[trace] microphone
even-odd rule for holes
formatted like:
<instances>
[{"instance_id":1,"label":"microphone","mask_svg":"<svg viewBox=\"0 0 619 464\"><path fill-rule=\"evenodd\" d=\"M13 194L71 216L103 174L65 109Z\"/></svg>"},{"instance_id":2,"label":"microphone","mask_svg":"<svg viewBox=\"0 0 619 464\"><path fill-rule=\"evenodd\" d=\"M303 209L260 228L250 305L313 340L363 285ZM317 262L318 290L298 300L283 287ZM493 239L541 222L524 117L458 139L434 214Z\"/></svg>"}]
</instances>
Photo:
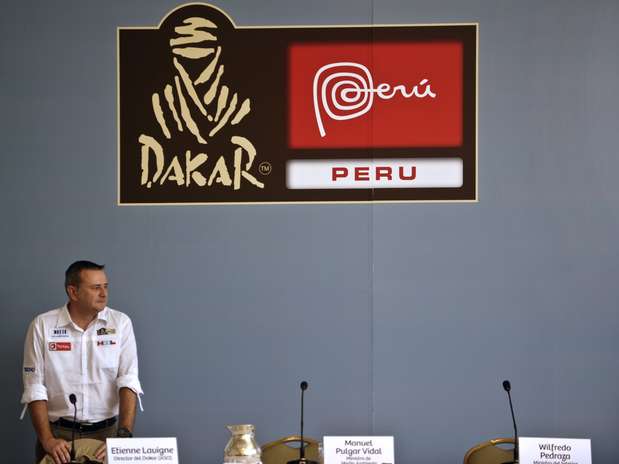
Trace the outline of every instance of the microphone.
<instances>
[{"instance_id":1,"label":"microphone","mask_svg":"<svg viewBox=\"0 0 619 464\"><path fill-rule=\"evenodd\" d=\"M70 402L74 407L74 419L72 429L71 447L70 456L71 463L76 462L75 459L75 429L77 410L76 404L77 400L75 394L71 393L69 396L69 400Z\"/></svg>"},{"instance_id":2,"label":"microphone","mask_svg":"<svg viewBox=\"0 0 619 464\"><path fill-rule=\"evenodd\" d=\"M504 380L502 383L503 389L507 392L508 396L511 414L514 430L514 439L515 443L514 444L513 457L514 455L513 461L508 462L503 464L519 464L519 453L518 434L512 402L510 391L511 391L511 384L509 380Z\"/></svg>"},{"instance_id":3,"label":"microphone","mask_svg":"<svg viewBox=\"0 0 619 464\"><path fill-rule=\"evenodd\" d=\"M304 430L304 393L308 387L308 382L303 380L300 384L301 392L301 405L300 434L301 438L300 457L301 460L305 460L305 453Z\"/></svg>"},{"instance_id":4,"label":"microphone","mask_svg":"<svg viewBox=\"0 0 619 464\"><path fill-rule=\"evenodd\" d=\"M301 442L299 450L299 459L297 460L288 461L287 464L319 464L315 461L309 460L305 458L305 452L304 429L304 394L308 387L308 382L303 380L300 384L301 394L301 404L300 427L300 440Z\"/></svg>"}]
</instances>

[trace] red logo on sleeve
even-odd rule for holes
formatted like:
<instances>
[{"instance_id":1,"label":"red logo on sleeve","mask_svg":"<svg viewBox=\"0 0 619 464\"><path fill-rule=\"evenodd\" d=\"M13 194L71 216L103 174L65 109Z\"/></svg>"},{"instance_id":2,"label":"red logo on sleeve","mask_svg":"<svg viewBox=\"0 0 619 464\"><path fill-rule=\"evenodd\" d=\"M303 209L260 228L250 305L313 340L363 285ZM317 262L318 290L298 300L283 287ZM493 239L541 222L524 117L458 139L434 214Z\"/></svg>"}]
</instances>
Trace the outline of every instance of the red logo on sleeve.
<instances>
[{"instance_id":1,"label":"red logo on sleeve","mask_svg":"<svg viewBox=\"0 0 619 464\"><path fill-rule=\"evenodd\" d=\"M49 347L49 351L71 351L71 342L50 342L48 346Z\"/></svg>"}]
</instances>

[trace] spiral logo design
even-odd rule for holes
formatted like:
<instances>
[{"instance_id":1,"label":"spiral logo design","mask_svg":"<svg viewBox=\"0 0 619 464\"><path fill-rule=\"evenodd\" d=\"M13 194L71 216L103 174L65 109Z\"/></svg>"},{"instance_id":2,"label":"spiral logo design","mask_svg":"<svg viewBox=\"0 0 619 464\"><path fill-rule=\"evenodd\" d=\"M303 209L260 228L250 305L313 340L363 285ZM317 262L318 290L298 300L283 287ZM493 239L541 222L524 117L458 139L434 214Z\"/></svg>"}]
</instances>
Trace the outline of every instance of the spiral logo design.
<instances>
[{"instance_id":1,"label":"spiral logo design","mask_svg":"<svg viewBox=\"0 0 619 464\"><path fill-rule=\"evenodd\" d=\"M313 98L316 121L321 137L325 137L326 133L323 121L323 114L334 120L346 120L358 117L368 112L372 107L374 100L373 83L372 76L368 68L362 64L351 62L338 62L323 66L316 72L313 82Z\"/></svg>"}]
</instances>

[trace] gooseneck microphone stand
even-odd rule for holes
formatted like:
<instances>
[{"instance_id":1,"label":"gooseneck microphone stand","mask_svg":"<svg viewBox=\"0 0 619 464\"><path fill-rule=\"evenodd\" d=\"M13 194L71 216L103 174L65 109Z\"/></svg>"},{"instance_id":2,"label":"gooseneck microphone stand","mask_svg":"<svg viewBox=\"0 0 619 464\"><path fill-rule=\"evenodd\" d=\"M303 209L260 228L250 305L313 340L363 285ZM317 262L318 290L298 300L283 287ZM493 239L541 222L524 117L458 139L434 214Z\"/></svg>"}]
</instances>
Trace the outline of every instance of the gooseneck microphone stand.
<instances>
[{"instance_id":1,"label":"gooseneck microphone stand","mask_svg":"<svg viewBox=\"0 0 619 464\"><path fill-rule=\"evenodd\" d=\"M514 441L513 460L502 464L519 464L519 453L518 434L512 402L510 391L511 391L511 385L509 380L504 380L502 384L504 390L507 392L508 396L511 414L514 430Z\"/></svg>"},{"instance_id":2,"label":"gooseneck microphone stand","mask_svg":"<svg viewBox=\"0 0 619 464\"><path fill-rule=\"evenodd\" d=\"M301 442L299 450L299 459L286 462L288 464L319 464L315 461L306 459L305 454L304 428L304 393L308 386L308 382L304 381L300 382L301 394L301 409L300 432Z\"/></svg>"},{"instance_id":3,"label":"gooseneck microphone stand","mask_svg":"<svg viewBox=\"0 0 619 464\"><path fill-rule=\"evenodd\" d=\"M76 404L77 400L75 394L71 393L69 396L70 403L74 406L74 418L72 428L71 448L70 455L70 460L69 464L80 464L76 461L75 452L75 431L76 423L77 409Z\"/></svg>"}]
</instances>

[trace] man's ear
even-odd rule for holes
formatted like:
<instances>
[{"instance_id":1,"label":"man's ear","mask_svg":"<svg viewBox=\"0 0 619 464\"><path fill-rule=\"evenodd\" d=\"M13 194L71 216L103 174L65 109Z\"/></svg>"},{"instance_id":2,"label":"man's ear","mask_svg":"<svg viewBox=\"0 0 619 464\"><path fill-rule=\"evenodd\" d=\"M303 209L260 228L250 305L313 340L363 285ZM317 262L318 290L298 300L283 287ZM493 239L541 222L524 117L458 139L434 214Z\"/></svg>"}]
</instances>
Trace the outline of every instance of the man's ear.
<instances>
[{"instance_id":1,"label":"man's ear","mask_svg":"<svg viewBox=\"0 0 619 464\"><path fill-rule=\"evenodd\" d=\"M66 288L66 292L71 302L72 301L76 301L77 299L77 287L73 285L68 285Z\"/></svg>"}]
</instances>

